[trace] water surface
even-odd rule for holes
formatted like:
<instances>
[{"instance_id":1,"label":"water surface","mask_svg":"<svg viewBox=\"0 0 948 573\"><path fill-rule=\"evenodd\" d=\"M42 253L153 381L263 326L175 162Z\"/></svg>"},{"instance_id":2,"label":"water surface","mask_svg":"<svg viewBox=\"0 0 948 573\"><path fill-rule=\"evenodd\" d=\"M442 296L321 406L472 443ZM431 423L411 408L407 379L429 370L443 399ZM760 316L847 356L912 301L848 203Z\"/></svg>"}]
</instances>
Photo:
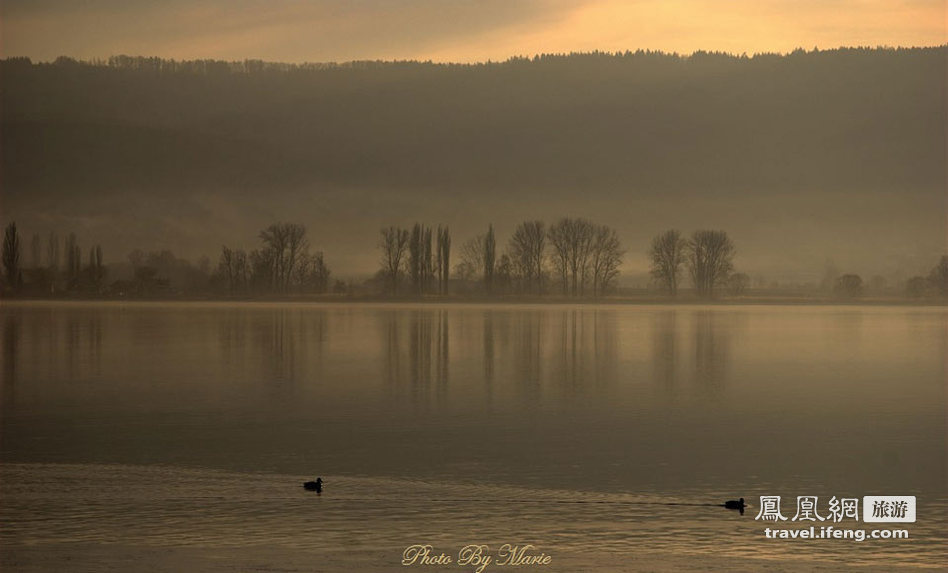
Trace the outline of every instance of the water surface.
<instances>
[{"instance_id":1,"label":"water surface","mask_svg":"<svg viewBox=\"0 0 948 573\"><path fill-rule=\"evenodd\" d=\"M263 546L313 550L350 542L390 552L395 565L406 544L427 542L455 550L466 543L530 542L553 553L595 551L633 555L659 551L788 559L799 553L836 564L937 565L945 558L945 388L946 310L939 308L883 307L458 305L3 303L1 444L2 545L78 542L186 547ZM797 495L818 495L823 515L830 496L917 495L919 523L908 525L910 541L820 541L807 544L762 539L763 523L711 505L740 495L755 503L759 495L783 495L785 516L793 517ZM319 474L327 483L327 493L315 502L296 485ZM332 534L312 535L313 524Z\"/></svg>"}]
</instances>

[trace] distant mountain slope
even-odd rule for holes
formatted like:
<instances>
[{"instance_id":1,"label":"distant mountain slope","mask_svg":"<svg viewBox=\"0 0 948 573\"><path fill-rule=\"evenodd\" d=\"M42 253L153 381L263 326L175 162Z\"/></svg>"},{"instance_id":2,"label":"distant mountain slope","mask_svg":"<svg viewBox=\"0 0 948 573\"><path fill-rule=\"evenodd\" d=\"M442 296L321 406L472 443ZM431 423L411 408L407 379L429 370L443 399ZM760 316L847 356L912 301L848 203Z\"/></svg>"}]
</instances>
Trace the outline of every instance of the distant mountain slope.
<instances>
[{"instance_id":1,"label":"distant mountain slope","mask_svg":"<svg viewBox=\"0 0 948 573\"><path fill-rule=\"evenodd\" d=\"M486 65L452 66L418 63L377 63L307 67L260 63L174 62L140 58L115 58L110 64L90 65L63 59L51 65L11 60L0 62L0 164L6 217L44 212L48 220L69 220L56 206L66 202L91 205L105 197L175 197L192 202L196 194L209 194L243 212L251 209L247 196L262 193L294 205L300 192L337 201L344 190L371 190L371 197L390 196L382 213L376 201L352 202L345 212L370 228L382 217L445 220L459 216L424 210L447 200L471 201L471 192L492 202L490 212L469 211L479 224L527 215L527 205L575 205L592 216L608 217L625 198L671 205L695 199L720 201L755 218L749 199L774 197L802 218L817 208L843 214L833 202L876 193L893 201L913 201L929 210L945 187L946 47L911 49L852 49L747 58L701 53L687 58L651 53L554 56Z\"/></svg>"}]
</instances>

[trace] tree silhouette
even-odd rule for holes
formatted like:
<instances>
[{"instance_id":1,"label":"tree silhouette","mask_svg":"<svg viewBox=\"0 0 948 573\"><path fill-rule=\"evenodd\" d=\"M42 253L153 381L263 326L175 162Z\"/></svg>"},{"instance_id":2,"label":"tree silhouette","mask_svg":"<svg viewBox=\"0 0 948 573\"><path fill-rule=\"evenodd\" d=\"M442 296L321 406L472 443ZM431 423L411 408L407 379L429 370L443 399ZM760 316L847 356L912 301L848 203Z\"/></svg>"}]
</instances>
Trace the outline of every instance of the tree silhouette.
<instances>
[{"instance_id":1,"label":"tree silhouette","mask_svg":"<svg viewBox=\"0 0 948 573\"><path fill-rule=\"evenodd\" d=\"M47 267L53 276L57 275L60 269L60 243L58 235L54 232L50 232L47 239Z\"/></svg>"},{"instance_id":2,"label":"tree silhouette","mask_svg":"<svg viewBox=\"0 0 948 573\"><path fill-rule=\"evenodd\" d=\"M219 260L217 273L218 277L226 283L228 292L232 294L245 291L251 279L250 275L251 271L247 253L241 249L231 249L223 245ZM269 278L271 272L268 267L265 273Z\"/></svg>"},{"instance_id":3,"label":"tree silhouette","mask_svg":"<svg viewBox=\"0 0 948 573\"><path fill-rule=\"evenodd\" d=\"M588 264L593 242L594 226L588 220L580 218L563 218L549 228L548 236L554 252L554 264L563 282L563 293L575 296L580 296L584 294L585 283L588 275Z\"/></svg>"},{"instance_id":4,"label":"tree silhouette","mask_svg":"<svg viewBox=\"0 0 948 573\"><path fill-rule=\"evenodd\" d=\"M483 246L483 254L484 276L485 291L488 295L492 294L493 288L493 282L495 266L496 248L493 226L489 225L488 231L484 239Z\"/></svg>"},{"instance_id":5,"label":"tree silhouette","mask_svg":"<svg viewBox=\"0 0 948 573\"><path fill-rule=\"evenodd\" d=\"M106 270L102 258L102 249L100 245L97 245L90 249L89 266L88 270L89 278L92 288L98 293L102 288L102 284L105 278Z\"/></svg>"},{"instance_id":6,"label":"tree silhouette","mask_svg":"<svg viewBox=\"0 0 948 573\"><path fill-rule=\"evenodd\" d=\"M416 222L411 232L408 246L409 260L408 258L409 274L415 293L419 295L427 293L431 290L434 273L434 268L432 258L432 241L431 228Z\"/></svg>"},{"instance_id":7,"label":"tree silhouette","mask_svg":"<svg viewBox=\"0 0 948 573\"><path fill-rule=\"evenodd\" d=\"M438 288L439 294L447 295L449 290L448 286L450 274L450 261L451 239L448 226L443 227L439 225L437 235L437 256Z\"/></svg>"},{"instance_id":8,"label":"tree silhouette","mask_svg":"<svg viewBox=\"0 0 948 573\"><path fill-rule=\"evenodd\" d=\"M591 246L590 263L593 285L593 296L601 296L608 290L618 274L624 252L622 250L615 230L605 225L595 227Z\"/></svg>"},{"instance_id":9,"label":"tree silhouette","mask_svg":"<svg viewBox=\"0 0 948 573\"><path fill-rule=\"evenodd\" d=\"M546 233L543 221L536 220L520 222L508 244L509 256L512 268L512 273L520 278L522 282L521 288L522 292L534 292L538 294L542 294L542 279L544 271L546 256Z\"/></svg>"},{"instance_id":10,"label":"tree silhouette","mask_svg":"<svg viewBox=\"0 0 948 573\"><path fill-rule=\"evenodd\" d=\"M434 269L432 243L432 233L430 227L426 227L422 239L423 244L422 287L422 291L426 293L431 291L434 274Z\"/></svg>"},{"instance_id":11,"label":"tree silhouette","mask_svg":"<svg viewBox=\"0 0 948 573\"><path fill-rule=\"evenodd\" d=\"M331 272L325 262L323 252L319 251L312 255L305 253L302 255L296 271L296 281L300 288L304 292L310 292L321 294L328 292Z\"/></svg>"},{"instance_id":12,"label":"tree silhouette","mask_svg":"<svg viewBox=\"0 0 948 573\"><path fill-rule=\"evenodd\" d=\"M728 276L727 285L732 295L743 295L750 285L750 277L744 273L735 273Z\"/></svg>"},{"instance_id":13,"label":"tree silhouette","mask_svg":"<svg viewBox=\"0 0 948 573\"><path fill-rule=\"evenodd\" d=\"M398 281L403 259L409 242L409 231L391 226L380 230L381 236L379 247L382 251L382 270L389 282L389 290L392 295L397 295Z\"/></svg>"},{"instance_id":14,"label":"tree silhouette","mask_svg":"<svg viewBox=\"0 0 948 573\"><path fill-rule=\"evenodd\" d=\"M408 257L409 276L414 290L416 294L422 294L423 290L423 227L418 223L414 223L409 240L408 249L409 259Z\"/></svg>"},{"instance_id":15,"label":"tree silhouette","mask_svg":"<svg viewBox=\"0 0 948 573\"><path fill-rule=\"evenodd\" d=\"M255 249L248 255L249 269L249 285L254 291L263 292L268 292L272 290L274 283L274 266L275 268L274 253L268 249Z\"/></svg>"},{"instance_id":16,"label":"tree silhouette","mask_svg":"<svg viewBox=\"0 0 948 573\"><path fill-rule=\"evenodd\" d=\"M948 296L948 255L944 255L939 261L931 271L930 271L928 279L931 284L941 296Z\"/></svg>"},{"instance_id":17,"label":"tree silhouette","mask_svg":"<svg viewBox=\"0 0 948 573\"><path fill-rule=\"evenodd\" d=\"M18 289L22 281L20 265L20 241L15 222L11 222L5 229L4 239L2 251L2 259L4 274L7 283L10 288L14 290Z\"/></svg>"},{"instance_id":18,"label":"tree silhouette","mask_svg":"<svg viewBox=\"0 0 948 573\"><path fill-rule=\"evenodd\" d=\"M664 232L654 238L649 251L649 257L651 261L651 268L650 273L667 293L672 296L677 296L679 279L681 272L681 268L685 261L687 243L682 237L678 230L671 229Z\"/></svg>"},{"instance_id":19,"label":"tree silhouette","mask_svg":"<svg viewBox=\"0 0 948 573\"><path fill-rule=\"evenodd\" d=\"M77 238L75 233L70 233L67 237L65 244L66 266L66 275L68 288L72 289L76 288L81 270L81 253Z\"/></svg>"},{"instance_id":20,"label":"tree silhouette","mask_svg":"<svg viewBox=\"0 0 948 573\"><path fill-rule=\"evenodd\" d=\"M854 298L862 295L863 291L863 280L859 275L853 274L845 274L837 278L834 288L834 293L845 298Z\"/></svg>"},{"instance_id":21,"label":"tree silhouette","mask_svg":"<svg viewBox=\"0 0 948 573\"><path fill-rule=\"evenodd\" d=\"M733 267L734 246L725 231L700 230L695 232L687 244L686 251L687 263L696 289L700 297L713 297L715 287L726 282Z\"/></svg>"},{"instance_id":22,"label":"tree silhouette","mask_svg":"<svg viewBox=\"0 0 948 573\"><path fill-rule=\"evenodd\" d=\"M265 248L270 254L269 259L272 263L272 284L275 290L286 293L289 289L290 284L308 246L305 227L301 224L283 223L274 223L260 233L260 237L264 242Z\"/></svg>"},{"instance_id":23,"label":"tree silhouette","mask_svg":"<svg viewBox=\"0 0 948 573\"><path fill-rule=\"evenodd\" d=\"M484 266L484 259L483 261L484 250L483 246L487 235L480 234L464 242L461 246L459 255L460 260L455 269L456 274L462 279L466 281L472 281L482 274Z\"/></svg>"},{"instance_id":24,"label":"tree silhouette","mask_svg":"<svg viewBox=\"0 0 948 573\"><path fill-rule=\"evenodd\" d=\"M503 293L509 292L511 287L514 272L511 257L505 252L498 260L495 270L495 287L496 291Z\"/></svg>"}]
</instances>

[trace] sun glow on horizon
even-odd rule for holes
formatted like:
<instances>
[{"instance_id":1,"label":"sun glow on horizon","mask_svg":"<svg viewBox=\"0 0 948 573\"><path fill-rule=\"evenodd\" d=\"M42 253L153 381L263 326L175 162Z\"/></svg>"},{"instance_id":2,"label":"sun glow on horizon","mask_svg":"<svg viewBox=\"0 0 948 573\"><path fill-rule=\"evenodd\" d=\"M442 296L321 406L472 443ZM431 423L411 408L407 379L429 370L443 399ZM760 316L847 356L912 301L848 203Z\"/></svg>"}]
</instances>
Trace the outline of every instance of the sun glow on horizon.
<instances>
[{"instance_id":1,"label":"sun glow on horizon","mask_svg":"<svg viewBox=\"0 0 948 573\"><path fill-rule=\"evenodd\" d=\"M424 60L469 63L541 54L602 51L611 52L644 49L684 54L702 50L737 54L786 53L796 49L892 46L931 46L947 44L945 3L941 0L884 1L880 0L774 0L722 2L707 0L583 0L579 1L537 0L512 3L491 0L451 3L417 0L396 3L376 2L348 3L341 0L322 0L309 3L251 0L234 3L205 0L129 6L107 0L84 5L52 0L34 8L31 4L8 4L3 7L1 56L24 56L47 61L62 55L87 59L123 54L183 59L209 58L231 60L256 59L291 62L341 62L357 60Z\"/></svg>"}]
</instances>

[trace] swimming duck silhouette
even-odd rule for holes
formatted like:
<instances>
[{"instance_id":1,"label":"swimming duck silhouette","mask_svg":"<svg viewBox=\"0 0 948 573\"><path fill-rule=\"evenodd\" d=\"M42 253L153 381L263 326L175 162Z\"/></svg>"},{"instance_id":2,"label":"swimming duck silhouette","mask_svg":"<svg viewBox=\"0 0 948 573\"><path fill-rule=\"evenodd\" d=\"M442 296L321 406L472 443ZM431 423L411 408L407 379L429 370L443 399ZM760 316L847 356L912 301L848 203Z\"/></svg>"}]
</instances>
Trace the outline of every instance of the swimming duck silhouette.
<instances>
[{"instance_id":1,"label":"swimming duck silhouette","mask_svg":"<svg viewBox=\"0 0 948 573\"><path fill-rule=\"evenodd\" d=\"M743 497L741 497L739 501L735 500L729 500L724 503L723 506L728 509L739 510L742 515L743 515L746 505Z\"/></svg>"},{"instance_id":2,"label":"swimming duck silhouette","mask_svg":"<svg viewBox=\"0 0 948 573\"><path fill-rule=\"evenodd\" d=\"M322 488L322 481L320 477L317 477L315 481L304 482L303 485L304 488L309 491L315 491L319 494L321 494Z\"/></svg>"}]
</instances>

